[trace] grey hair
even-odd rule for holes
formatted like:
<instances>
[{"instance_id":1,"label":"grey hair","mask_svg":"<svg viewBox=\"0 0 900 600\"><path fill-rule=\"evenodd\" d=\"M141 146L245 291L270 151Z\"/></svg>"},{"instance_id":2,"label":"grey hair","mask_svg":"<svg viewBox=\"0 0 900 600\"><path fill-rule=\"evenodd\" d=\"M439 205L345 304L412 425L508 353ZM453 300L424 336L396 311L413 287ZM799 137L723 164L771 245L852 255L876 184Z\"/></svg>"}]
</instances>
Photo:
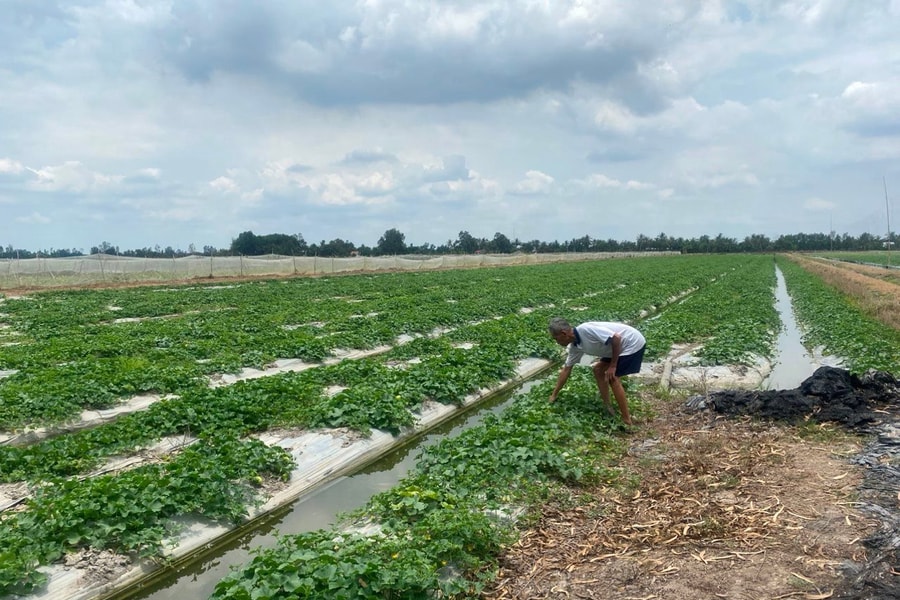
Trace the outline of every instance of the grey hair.
<instances>
[{"instance_id":1,"label":"grey hair","mask_svg":"<svg viewBox=\"0 0 900 600\"><path fill-rule=\"evenodd\" d=\"M571 326L567 320L563 318L559 317L555 317L550 319L548 328L551 335L555 335L569 330Z\"/></svg>"}]
</instances>

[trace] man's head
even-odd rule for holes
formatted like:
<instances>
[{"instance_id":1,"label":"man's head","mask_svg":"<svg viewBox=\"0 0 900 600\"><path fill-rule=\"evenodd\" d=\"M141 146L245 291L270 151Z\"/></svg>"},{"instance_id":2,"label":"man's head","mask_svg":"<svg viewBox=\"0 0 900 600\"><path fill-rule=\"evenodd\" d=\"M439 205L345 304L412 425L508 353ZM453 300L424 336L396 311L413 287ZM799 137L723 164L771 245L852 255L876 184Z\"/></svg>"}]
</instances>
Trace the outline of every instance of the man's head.
<instances>
[{"instance_id":1,"label":"man's head","mask_svg":"<svg viewBox=\"0 0 900 600\"><path fill-rule=\"evenodd\" d=\"M556 342L562 346L566 346L575 340L575 337L572 326L564 319L559 317L555 317L550 320L548 328L549 332Z\"/></svg>"}]
</instances>

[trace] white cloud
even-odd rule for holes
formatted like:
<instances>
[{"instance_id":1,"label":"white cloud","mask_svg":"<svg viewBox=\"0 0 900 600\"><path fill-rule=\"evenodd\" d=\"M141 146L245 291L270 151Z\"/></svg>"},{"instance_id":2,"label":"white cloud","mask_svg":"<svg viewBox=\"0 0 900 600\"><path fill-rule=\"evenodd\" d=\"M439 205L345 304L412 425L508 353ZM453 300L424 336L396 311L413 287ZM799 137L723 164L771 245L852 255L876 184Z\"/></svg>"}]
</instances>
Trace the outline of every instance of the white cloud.
<instances>
[{"instance_id":1,"label":"white cloud","mask_svg":"<svg viewBox=\"0 0 900 600\"><path fill-rule=\"evenodd\" d=\"M596 108L593 120L597 127L602 130L608 130L616 133L625 134L631 133L637 128L638 118L629 111L628 108L617 103L608 101L601 101Z\"/></svg>"},{"instance_id":2,"label":"white cloud","mask_svg":"<svg viewBox=\"0 0 900 600\"><path fill-rule=\"evenodd\" d=\"M390 201L390 197L381 195L367 195L359 193L358 187L362 181L360 177L348 174L328 173L310 178L308 185L313 193L312 202L316 204L338 206L343 206L361 204L379 204Z\"/></svg>"},{"instance_id":3,"label":"white cloud","mask_svg":"<svg viewBox=\"0 0 900 600\"><path fill-rule=\"evenodd\" d=\"M896 134L900 133L900 84L896 81L884 82L886 81L867 82L855 81L848 85L843 91L840 97L847 115L847 125L865 134L872 135L881 135L885 133Z\"/></svg>"},{"instance_id":4,"label":"white cloud","mask_svg":"<svg viewBox=\"0 0 900 600\"><path fill-rule=\"evenodd\" d=\"M37 177L32 184L33 188L45 191L62 191L78 193L87 193L108 191L118 186L125 179L120 175L110 175L90 170L79 161L67 161L63 164L46 166L36 169L31 169Z\"/></svg>"},{"instance_id":5,"label":"white cloud","mask_svg":"<svg viewBox=\"0 0 900 600\"><path fill-rule=\"evenodd\" d=\"M633 180L622 181L607 176L603 174L591 174L587 179L582 182L585 187L592 188L601 188L616 189L628 191L638 191L653 190L657 187L655 184Z\"/></svg>"},{"instance_id":6,"label":"white cloud","mask_svg":"<svg viewBox=\"0 0 900 600\"><path fill-rule=\"evenodd\" d=\"M554 182L554 178L538 170L530 170L525 173L525 178L517 183L514 187L512 191L517 194L528 195L544 194L549 192Z\"/></svg>"},{"instance_id":7,"label":"white cloud","mask_svg":"<svg viewBox=\"0 0 900 600\"><path fill-rule=\"evenodd\" d=\"M356 184L356 189L359 194L365 196L377 196L389 194L395 187L396 183L391 171L386 172L374 172L363 178Z\"/></svg>"},{"instance_id":8,"label":"white cloud","mask_svg":"<svg viewBox=\"0 0 900 600\"><path fill-rule=\"evenodd\" d=\"M20 162L16 161L6 158L2 158L0 161L0 174L19 174L23 172L25 168Z\"/></svg>"},{"instance_id":9,"label":"white cloud","mask_svg":"<svg viewBox=\"0 0 900 600\"><path fill-rule=\"evenodd\" d=\"M38 212L32 212L30 214L16 218L16 222L26 224L38 224L36 225L46 224L51 222L50 218Z\"/></svg>"},{"instance_id":10,"label":"white cloud","mask_svg":"<svg viewBox=\"0 0 900 600\"><path fill-rule=\"evenodd\" d=\"M222 193L235 193L239 192L239 188L236 182L229 177L222 176L217 178L209 183L210 187Z\"/></svg>"},{"instance_id":11,"label":"white cloud","mask_svg":"<svg viewBox=\"0 0 900 600\"><path fill-rule=\"evenodd\" d=\"M854 235L870 228L882 206L881 181L900 189L900 73L900 4L820 0L713 2L674 0L648 10L645 4L596 0L366 0L356 3L231 3L225 12L212 0L112 0L74 5L24 2L0 26L0 50L6 58L0 90L0 126L4 144L0 167L0 195L4 220L17 226L0 229L0 244L24 248L89 247L104 239L121 247L227 245L240 231L303 232L309 240L341 238L371 244L387 229L404 223L409 243L440 243L464 230L487 238L498 232L528 240L562 233L631 240L638 235L773 235L809 231L811 211L828 212ZM642 210L598 223L583 217L599 195Z\"/></svg>"},{"instance_id":12,"label":"white cloud","mask_svg":"<svg viewBox=\"0 0 900 600\"><path fill-rule=\"evenodd\" d=\"M818 212L827 212L832 211L838 206L835 202L815 197L817 198L807 198L803 203L803 207L808 210Z\"/></svg>"}]
</instances>

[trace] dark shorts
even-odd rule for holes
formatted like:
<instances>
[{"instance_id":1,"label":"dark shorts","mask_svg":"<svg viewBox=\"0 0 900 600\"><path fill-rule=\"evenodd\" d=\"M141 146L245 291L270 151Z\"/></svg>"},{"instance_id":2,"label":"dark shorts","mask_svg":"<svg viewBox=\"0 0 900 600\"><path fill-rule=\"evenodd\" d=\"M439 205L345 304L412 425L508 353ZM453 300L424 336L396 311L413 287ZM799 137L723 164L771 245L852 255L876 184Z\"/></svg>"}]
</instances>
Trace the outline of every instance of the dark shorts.
<instances>
[{"instance_id":1,"label":"dark shorts","mask_svg":"<svg viewBox=\"0 0 900 600\"><path fill-rule=\"evenodd\" d=\"M640 372L645 346L638 351L630 355L624 356L620 356L617 361L616 376L620 377ZM611 358L600 358L601 362L607 363L611 362Z\"/></svg>"}]
</instances>

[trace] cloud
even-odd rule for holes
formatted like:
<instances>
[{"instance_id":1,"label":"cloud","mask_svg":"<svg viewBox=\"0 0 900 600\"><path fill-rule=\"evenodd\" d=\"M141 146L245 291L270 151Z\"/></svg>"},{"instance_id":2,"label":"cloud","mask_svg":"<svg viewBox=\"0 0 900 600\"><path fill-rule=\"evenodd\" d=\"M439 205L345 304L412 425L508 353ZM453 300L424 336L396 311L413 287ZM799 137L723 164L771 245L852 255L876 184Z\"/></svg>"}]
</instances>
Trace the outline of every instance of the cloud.
<instances>
[{"instance_id":1,"label":"cloud","mask_svg":"<svg viewBox=\"0 0 900 600\"><path fill-rule=\"evenodd\" d=\"M443 157L439 164L429 165L423 165L422 174L422 180L425 182L436 182L462 180L469 179L470 173L466 165L466 160L464 156L456 155Z\"/></svg>"},{"instance_id":2,"label":"cloud","mask_svg":"<svg viewBox=\"0 0 900 600\"><path fill-rule=\"evenodd\" d=\"M25 167L19 162L6 158L0 159L0 175L7 174L17 175L22 173L25 171Z\"/></svg>"},{"instance_id":3,"label":"cloud","mask_svg":"<svg viewBox=\"0 0 900 600\"><path fill-rule=\"evenodd\" d=\"M25 216L17 217L15 222L26 224L46 224L51 222L50 218L40 213L35 211Z\"/></svg>"},{"instance_id":4,"label":"cloud","mask_svg":"<svg viewBox=\"0 0 900 600\"><path fill-rule=\"evenodd\" d=\"M603 189L605 188L629 191L641 191L654 190L657 186L651 183L642 182L634 180L622 181L609 177L603 174L592 174L585 180L581 184L588 188Z\"/></svg>"},{"instance_id":5,"label":"cloud","mask_svg":"<svg viewBox=\"0 0 900 600\"><path fill-rule=\"evenodd\" d=\"M894 81L888 82L868 82L854 81L845 88L840 97L847 112L847 127L861 135L874 137L885 136L900 136L900 84Z\"/></svg>"},{"instance_id":6,"label":"cloud","mask_svg":"<svg viewBox=\"0 0 900 600\"><path fill-rule=\"evenodd\" d=\"M804 209L816 212L826 212L833 211L837 205L835 202L819 198L807 198L803 203L803 207Z\"/></svg>"},{"instance_id":7,"label":"cloud","mask_svg":"<svg viewBox=\"0 0 900 600\"><path fill-rule=\"evenodd\" d=\"M365 165L382 162L389 163L397 163L398 160L396 156L380 148L376 148L371 150L355 150L349 153L341 160L340 164L347 165Z\"/></svg>"},{"instance_id":8,"label":"cloud","mask_svg":"<svg viewBox=\"0 0 900 600\"><path fill-rule=\"evenodd\" d=\"M210 187L217 191L224 193L235 193L239 191L239 188L236 182L230 177L221 176L217 178L209 183Z\"/></svg>"},{"instance_id":9,"label":"cloud","mask_svg":"<svg viewBox=\"0 0 900 600\"><path fill-rule=\"evenodd\" d=\"M554 178L538 170L530 170L525 173L525 178L514 185L511 193L518 195L535 195L548 193L551 189L554 182Z\"/></svg>"},{"instance_id":10,"label":"cloud","mask_svg":"<svg viewBox=\"0 0 900 600\"><path fill-rule=\"evenodd\" d=\"M122 180L125 184L133 186L159 185L162 181L162 173L161 169L150 167L140 169L134 174L125 176Z\"/></svg>"},{"instance_id":11,"label":"cloud","mask_svg":"<svg viewBox=\"0 0 900 600\"><path fill-rule=\"evenodd\" d=\"M356 184L356 192L361 196L367 196L371 197L387 195L395 189L396 184L392 171L376 172L370 174Z\"/></svg>"},{"instance_id":12,"label":"cloud","mask_svg":"<svg viewBox=\"0 0 900 600\"><path fill-rule=\"evenodd\" d=\"M611 94L624 98L633 92L636 111L656 110L663 103L656 89L661 78L658 58L668 38L663 33L679 15L667 10L648 11L627 5L568 1L541 3L523 0L508 2L440 2L436 0L389 0L328 7L312 2L254 5L232 2L226 9L208 0L195 0L176 4L172 12L172 26L163 34L164 60L171 62L189 79L207 83L221 73L250 73L273 85L286 86L304 100L321 105L385 103L433 103L480 102L519 96L543 89L563 90L578 80L608 85Z\"/></svg>"},{"instance_id":13,"label":"cloud","mask_svg":"<svg viewBox=\"0 0 900 600\"><path fill-rule=\"evenodd\" d=\"M856 234L878 226L884 201L882 182L900 188L900 68L891 58L900 55L900 6L896 2L794 1L703 2L675 0L653 6L604 0L379 0L352 2L209 0L82 0L78 2L10 0L0 30L4 85L0 87L0 200L3 214L0 244L29 248L96 245L103 239L121 247L226 245L240 231L304 233L308 239L376 240L387 229L401 226L410 243L439 242L466 230L480 238L502 233L528 240L564 233L625 240L664 229L668 235L736 235L792 233L814 226L817 207ZM584 218L602 208L603 219Z\"/></svg>"},{"instance_id":14,"label":"cloud","mask_svg":"<svg viewBox=\"0 0 900 600\"><path fill-rule=\"evenodd\" d=\"M125 179L120 175L111 175L91 170L78 161L67 161L60 165L51 165L32 170L38 178L32 184L33 188L48 191L63 191L79 193L90 192L103 192L118 186Z\"/></svg>"}]
</instances>

